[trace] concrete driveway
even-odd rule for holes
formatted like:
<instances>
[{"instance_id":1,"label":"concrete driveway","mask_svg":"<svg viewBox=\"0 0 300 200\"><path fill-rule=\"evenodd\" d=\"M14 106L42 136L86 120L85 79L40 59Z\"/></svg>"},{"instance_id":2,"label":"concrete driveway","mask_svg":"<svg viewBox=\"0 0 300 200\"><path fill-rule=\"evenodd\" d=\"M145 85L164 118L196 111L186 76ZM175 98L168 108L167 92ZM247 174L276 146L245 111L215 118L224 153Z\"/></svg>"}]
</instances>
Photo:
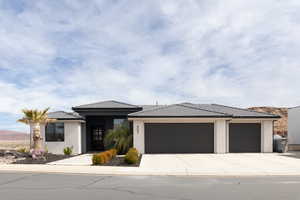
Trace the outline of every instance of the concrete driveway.
<instances>
[{"instance_id":1,"label":"concrete driveway","mask_svg":"<svg viewBox=\"0 0 300 200\"><path fill-rule=\"evenodd\" d=\"M234 174L235 175L253 175L262 174L266 175L287 174L300 174L300 152L292 152L283 154L275 153L249 153L215 154L170 154L144 155L140 167L149 171L167 171L176 173L184 172L187 174L200 175L204 174L211 175Z\"/></svg>"},{"instance_id":2,"label":"concrete driveway","mask_svg":"<svg viewBox=\"0 0 300 200\"><path fill-rule=\"evenodd\" d=\"M144 154L141 161L140 167L120 167L98 166L91 166L92 162L91 161L92 154L85 154L62 160L53 162L48 164L45 170L60 172L65 172L69 171L75 173L80 172L89 173L112 174L150 175L203 175L226 176L232 176L269 175L300 175L300 152L292 152L283 154L275 153L240 153L218 154ZM38 166L37 168L43 168L43 166Z\"/></svg>"}]
</instances>

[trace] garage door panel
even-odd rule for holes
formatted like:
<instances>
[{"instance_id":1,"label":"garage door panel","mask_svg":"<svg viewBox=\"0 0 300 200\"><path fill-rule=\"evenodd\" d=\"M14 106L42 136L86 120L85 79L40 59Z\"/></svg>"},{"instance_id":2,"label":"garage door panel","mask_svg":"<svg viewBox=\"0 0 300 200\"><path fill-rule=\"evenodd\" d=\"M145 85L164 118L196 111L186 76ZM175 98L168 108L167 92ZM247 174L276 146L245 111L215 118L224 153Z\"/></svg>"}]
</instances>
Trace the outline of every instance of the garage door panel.
<instances>
[{"instance_id":1,"label":"garage door panel","mask_svg":"<svg viewBox=\"0 0 300 200\"><path fill-rule=\"evenodd\" d=\"M229 152L237 152L235 153L242 152L261 152L261 124L259 123L231 123L229 126Z\"/></svg>"},{"instance_id":2,"label":"garage door panel","mask_svg":"<svg viewBox=\"0 0 300 200\"><path fill-rule=\"evenodd\" d=\"M212 153L214 150L214 123L203 123L199 124L195 123L149 123L145 125L145 152L148 153Z\"/></svg>"}]
</instances>

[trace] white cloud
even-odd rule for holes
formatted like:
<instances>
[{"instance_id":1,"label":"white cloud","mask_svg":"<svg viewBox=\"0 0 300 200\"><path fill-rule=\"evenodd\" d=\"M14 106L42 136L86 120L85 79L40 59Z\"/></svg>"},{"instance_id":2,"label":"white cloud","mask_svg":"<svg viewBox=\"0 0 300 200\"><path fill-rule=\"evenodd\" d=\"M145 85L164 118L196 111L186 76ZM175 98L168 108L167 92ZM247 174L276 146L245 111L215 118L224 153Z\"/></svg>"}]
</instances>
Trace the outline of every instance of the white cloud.
<instances>
[{"instance_id":1,"label":"white cloud","mask_svg":"<svg viewBox=\"0 0 300 200\"><path fill-rule=\"evenodd\" d=\"M162 104L188 101L208 103L212 102L240 106L266 105L277 106L292 106L300 104L300 96L297 91L300 86L300 71L298 54L300 50L299 1L277 1L273 0L259 1L245 1L239 0L223 1L219 0L207 1L186 0L178 1L149 1L141 3L140 1L93 1L65 1L26 2L21 12L14 12L0 7L0 113L19 113L20 109L26 107L35 107L42 108L50 106L54 109L67 109L75 105L108 99L114 99L138 104L153 103L157 100Z\"/></svg>"}]
</instances>

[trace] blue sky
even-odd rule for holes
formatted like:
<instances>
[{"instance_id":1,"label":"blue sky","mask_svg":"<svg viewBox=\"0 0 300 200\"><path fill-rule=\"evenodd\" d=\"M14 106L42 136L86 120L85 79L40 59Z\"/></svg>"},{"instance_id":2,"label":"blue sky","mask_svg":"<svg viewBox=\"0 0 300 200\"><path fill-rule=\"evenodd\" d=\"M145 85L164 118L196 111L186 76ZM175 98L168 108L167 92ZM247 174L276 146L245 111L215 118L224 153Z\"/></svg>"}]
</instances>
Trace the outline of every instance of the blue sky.
<instances>
[{"instance_id":1,"label":"blue sky","mask_svg":"<svg viewBox=\"0 0 300 200\"><path fill-rule=\"evenodd\" d=\"M51 110L69 110L73 106L110 99L128 102L134 104L152 104L157 101L161 104L165 104L190 101L197 103L217 103L241 107L256 106L294 106L300 104L300 62L299 58L300 46L300 2L296 0L254 0L250 1L238 0L213 0L209 1L193 0L166 0L162 1L118 0L99 1L95 0L54 0L48 1L0 0L0 129L28 131L27 127L15 121L21 116L20 109L25 108L40 108L51 107Z\"/></svg>"}]
</instances>

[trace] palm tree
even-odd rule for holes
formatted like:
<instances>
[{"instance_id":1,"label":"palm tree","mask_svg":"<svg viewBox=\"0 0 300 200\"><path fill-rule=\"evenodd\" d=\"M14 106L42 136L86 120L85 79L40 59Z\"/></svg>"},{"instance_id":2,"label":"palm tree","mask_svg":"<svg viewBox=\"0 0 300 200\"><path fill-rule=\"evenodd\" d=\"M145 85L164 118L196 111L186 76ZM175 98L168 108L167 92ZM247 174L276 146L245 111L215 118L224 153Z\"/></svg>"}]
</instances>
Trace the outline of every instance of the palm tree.
<instances>
[{"instance_id":1,"label":"palm tree","mask_svg":"<svg viewBox=\"0 0 300 200\"><path fill-rule=\"evenodd\" d=\"M38 156L42 155L43 151L42 144L42 139L40 129L40 124L42 123L46 123L54 121L53 119L49 119L47 113L50 108L46 108L45 110L39 110L35 109L33 110L27 109L23 109L22 111L24 115L23 118L19 119L18 122L20 122L31 125L33 129L33 144L32 157L35 158Z\"/></svg>"},{"instance_id":2,"label":"palm tree","mask_svg":"<svg viewBox=\"0 0 300 200\"><path fill-rule=\"evenodd\" d=\"M131 146L132 148L133 140L133 135L130 133L128 124L124 123L123 124L116 128L112 130L109 130L107 134L106 133L105 138L104 140L106 145L111 146L113 146L113 148L117 149L119 153L126 153Z\"/></svg>"}]
</instances>

